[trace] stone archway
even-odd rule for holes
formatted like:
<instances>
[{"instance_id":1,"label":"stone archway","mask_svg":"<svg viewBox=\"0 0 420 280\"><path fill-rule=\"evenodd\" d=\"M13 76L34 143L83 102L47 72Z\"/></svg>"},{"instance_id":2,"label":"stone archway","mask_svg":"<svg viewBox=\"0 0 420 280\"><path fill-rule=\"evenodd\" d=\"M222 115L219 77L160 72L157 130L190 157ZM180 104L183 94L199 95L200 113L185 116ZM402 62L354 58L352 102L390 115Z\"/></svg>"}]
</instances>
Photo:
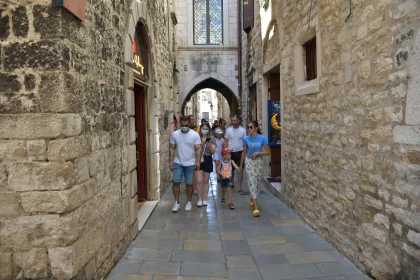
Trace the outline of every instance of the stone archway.
<instances>
[{"instance_id":1,"label":"stone archway","mask_svg":"<svg viewBox=\"0 0 420 280\"><path fill-rule=\"evenodd\" d=\"M191 98L195 94L199 91L203 89L209 88L214 90L222 94L227 101L228 102L231 114L240 114L240 109L239 104L237 96L237 88L236 93L224 83L217 79L212 77L208 77L210 75L202 75L193 80L186 88L186 89L181 96L180 99L182 101L180 109L180 112L184 112L185 105ZM218 76L221 80L225 79L217 74L213 76ZM203 80L202 76L206 76Z\"/></svg>"}]
</instances>

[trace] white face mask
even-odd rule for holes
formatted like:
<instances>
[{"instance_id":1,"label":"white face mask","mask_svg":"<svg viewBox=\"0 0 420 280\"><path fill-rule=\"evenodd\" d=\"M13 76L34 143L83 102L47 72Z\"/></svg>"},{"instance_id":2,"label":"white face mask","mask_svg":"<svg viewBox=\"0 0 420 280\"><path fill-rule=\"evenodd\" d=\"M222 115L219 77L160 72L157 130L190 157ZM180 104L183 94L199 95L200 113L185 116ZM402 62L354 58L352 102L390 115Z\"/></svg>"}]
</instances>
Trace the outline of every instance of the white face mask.
<instances>
[{"instance_id":1,"label":"white face mask","mask_svg":"<svg viewBox=\"0 0 420 280\"><path fill-rule=\"evenodd\" d=\"M207 130L201 130L201 132L203 135L207 135L209 131Z\"/></svg>"}]
</instances>

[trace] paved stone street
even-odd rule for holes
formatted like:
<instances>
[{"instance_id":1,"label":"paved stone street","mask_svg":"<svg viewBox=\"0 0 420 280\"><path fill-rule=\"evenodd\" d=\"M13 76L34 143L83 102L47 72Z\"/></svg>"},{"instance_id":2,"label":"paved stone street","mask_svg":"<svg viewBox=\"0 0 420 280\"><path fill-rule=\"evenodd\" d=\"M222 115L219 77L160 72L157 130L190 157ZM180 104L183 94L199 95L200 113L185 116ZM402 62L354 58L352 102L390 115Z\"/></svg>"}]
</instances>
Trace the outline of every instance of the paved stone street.
<instances>
[{"instance_id":1,"label":"paved stone street","mask_svg":"<svg viewBox=\"0 0 420 280\"><path fill-rule=\"evenodd\" d=\"M183 192L181 198L181 210L177 213L172 213L173 197L171 187L167 190L143 229L109 276L109 280L156 280L165 279L188 280L212 280L221 279L242 280L317 279L340 280L356 280L369 279L358 271L351 263L300 219L296 214L265 189L259 197L261 217L257 218L252 216L248 203L249 195L241 196L235 193L233 201L237 209L229 210L228 204L221 205L221 192L212 173L208 207L197 208L195 196L193 200L193 208L191 212L184 212L186 198Z\"/></svg>"}]
</instances>

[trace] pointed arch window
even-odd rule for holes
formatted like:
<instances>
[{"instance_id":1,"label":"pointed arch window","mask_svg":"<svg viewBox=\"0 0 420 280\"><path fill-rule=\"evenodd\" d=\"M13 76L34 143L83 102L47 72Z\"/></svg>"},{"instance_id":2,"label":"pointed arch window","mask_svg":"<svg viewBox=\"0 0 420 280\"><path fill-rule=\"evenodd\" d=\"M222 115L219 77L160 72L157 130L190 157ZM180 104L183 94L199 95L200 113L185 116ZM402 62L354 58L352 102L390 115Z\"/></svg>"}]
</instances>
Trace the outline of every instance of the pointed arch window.
<instances>
[{"instance_id":1,"label":"pointed arch window","mask_svg":"<svg viewBox=\"0 0 420 280\"><path fill-rule=\"evenodd\" d=\"M218 45L223 43L223 0L194 0L193 10L194 16L194 44L199 45Z\"/></svg>"}]
</instances>

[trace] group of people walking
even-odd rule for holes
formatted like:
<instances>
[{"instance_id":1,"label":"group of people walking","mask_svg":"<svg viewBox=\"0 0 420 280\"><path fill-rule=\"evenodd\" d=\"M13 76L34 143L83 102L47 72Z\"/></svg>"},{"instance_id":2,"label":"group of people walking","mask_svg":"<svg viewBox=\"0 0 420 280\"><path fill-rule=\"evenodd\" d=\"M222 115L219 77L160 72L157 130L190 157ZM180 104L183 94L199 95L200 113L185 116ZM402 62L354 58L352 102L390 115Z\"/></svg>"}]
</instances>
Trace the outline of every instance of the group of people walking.
<instances>
[{"instance_id":1,"label":"group of people walking","mask_svg":"<svg viewBox=\"0 0 420 280\"><path fill-rule=\"evenodd\" d=\"M221 203L224 204L226 192L228 192L229 208L233 210L232 192L235 188L234 183L234 169L238 171L238 193L243 195L242 185L243 175L243 170L246 170L247 177L250 194L250 205L254 217L260 216L257 202L263 169L263 161L262 157L270 154L268 142L265 136L261 135L257 121L248 122L246 129L241 126L241 117L235 114L231 119L231 126L226 128L226 121L221 119L212 128L206 120L202 120L200 127L196 127L194 116L183 116L180 120L180 129L173 132L170 141L169 166L173 173L173 191L175 202L171 211L178 212L180 208L180 185L184 177L186 186L187 202L185 206L185 211L191 211L193 194L196 190L197 198L197 207L208 206L209 176L213 171L214 162L222 191Z\"/></svg>"}]
</instances>

